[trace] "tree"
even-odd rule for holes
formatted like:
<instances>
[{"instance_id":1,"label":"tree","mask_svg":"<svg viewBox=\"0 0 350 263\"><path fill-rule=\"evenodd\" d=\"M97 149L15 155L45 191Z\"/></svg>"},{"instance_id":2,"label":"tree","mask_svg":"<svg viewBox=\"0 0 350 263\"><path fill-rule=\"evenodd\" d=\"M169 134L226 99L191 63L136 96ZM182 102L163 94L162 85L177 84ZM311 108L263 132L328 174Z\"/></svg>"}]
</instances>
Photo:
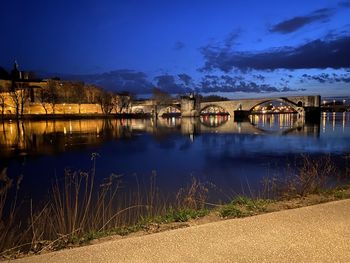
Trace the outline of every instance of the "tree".
<instances>
[{"instance_id":1,"label":"tree","mask_svg":"<svg viewBox=\"0 0 350 263\"><path fill-rule=\"evenodd\" d=\"M85 102L86 102L87 97L86 95L86 91L83 82L77 82L74 88L74 101L78 104L79 110L79 115L81 112L81 104Z\"/></svg>"},{"instance_id":2,"label":"tree","mask_svg":"<svg viewBox=\"0 0 350 263\"><path fill-rule=\"evenodd\" d=\"M39 96L39 100L41 104L45 111L46 115L48 114L48 107L49 97L49 93L48 88L42 88L40 91Z\"/></svg>"},{"instance_id":3,"label":"tree","mask_svg":"<svg viewBox=\"0 0 350 263\"><path fill-rule=\"evenodd\" d=\"M113 97L111 93L101 89L99 95L97 96L97 100L101 107L102 112L105 114L109 114L112 112L113 108Z\"/></svg>"},{"instance_id":4,"label":"tree","mask_svg":"<svg viewBox=\"0 0 350 263\"><path fill-rule=\"evenodd\" d=\"M5 108L6 104L5 103L6 97L6 93L5 93L6 91L4 87L0 86L0 99L1 115L2 119L4 116Z\"/></svg>"},{"instance_id":5,"label":"tree","mask_svg":"<svg viewBox=\"0 0 350 263\"><path fill-rule=\"evenodd\" d=\"M97 102L97 98L100 91L98 88L92 85L88 85L90 86L85 86L86 94L86 99L88 103L95 103Z\"/></svg>"},{"instance_id":6,"label":"tree","mask_svg":"<svg viewBox=\"0 0 350 263\"><path fill-rule=\"evenodd\" d=\"M131 102L131 95L126 93L124 94L120 94L114 93L113 96L112 101L113 107L116 113L122 113L123 111L124 110L128 112Z\"/></svg>"},{"instance_id":7,"label":"tree","mask_svg":"<svg viewBox=\"0 0 350 263\"><path fill-rule=\"evenodd\" d=\"M170 94L158 88L153 88L152 93L153 100L154 100L157 105L168 104L172 101L172 98Z\"/></svg>"},{"instance_id":8,"label":"tree","mask_svg":"<svg viewBox=\"0 0 350 263\"><path fill-rule=\"evenodd\" d=\"M16 118L18 118L21 116L23 116L25 105L29 98L29 92L28 88L26 84L22 82L18 82L14 81L12 83L12 88L10 94L10 96L13 102L15 109Z\"/></svg>"},{"instance_id":9,"label":"tree","mask_svg":"<svg viewBox=\"0 0 350 263\"><path fill-rule=\"evenodd\" d=\"M44 96L47 96L47 101L50 105L52 109L52 113L55 114L55 108L56 106L59 102L59 92L58 85L57 81L51 80L50 79L47 83L47 95Z\"/></svg>"},{"instance_id":10,"label":"tree","mask_svg":"<svg viewBox=\"0 0 350 263\"><path fill-rule=\"evenodd\" d=\"M165 105L171 103L172 99L171 95L166 92L161 90L162 89L157 88L153 88L152 92L152 96L154 105L155 117L157 117L158 111L158 106L163 105Z\"/></svg>"}]
</instances>

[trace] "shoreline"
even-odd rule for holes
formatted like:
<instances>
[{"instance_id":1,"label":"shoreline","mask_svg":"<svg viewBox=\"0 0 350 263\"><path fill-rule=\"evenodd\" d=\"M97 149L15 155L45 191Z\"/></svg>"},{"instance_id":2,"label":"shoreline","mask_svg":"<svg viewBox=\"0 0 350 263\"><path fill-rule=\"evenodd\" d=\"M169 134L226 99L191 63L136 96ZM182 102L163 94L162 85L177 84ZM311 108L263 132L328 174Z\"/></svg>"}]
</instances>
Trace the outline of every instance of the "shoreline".
<instances>
[{"instance_id":1,"label":"shoreline","mask_svg":"<svg viewBox=\"0 0 350 263\"><path fill-rule=\"evenodd\" d=\"M350 199L350 185L346 185L328 190L324 190L318 193L308 194L304 196L293 196L277 200L265 199L254 199L242 196L235 197L230 203L215 206L210 209L190 209L170 210L164 215L151 218L144 218L136 224L109 230L86 233L79 238L72 237L71 241L55 240L42 241L39 245L39 251L35 251L31 250L26 253L15 251L8 253L1 252L0 261L11 260L30 257L36 255L40 255L68 249L98 244L113 240L125 239L153 234L181 228L185 228L227 220L249 217L292 209L296 209L341 200ZM9 249L8 252L14 249Z\"/></svg>"},{"instance_id":2,"label":"shoreline","mask_svg":"<svg viewBox=\"0 0 350 263\"><path fill-rule=\"evenodd\" d=\"M0 117L0 121L4 121L11 120L15 121L18 120L58 120L81 119L150 119L155 117L148 113L142 113L138 114L132 113L114 113L112 114L27 114L18 117L14 114L6 114ZM272 113L264 113L257 112L249 115L263 115L298 114L296 113L286 113L282 112L278 113L270 112ZM157 116L157 118L170 118L174 117L179 118L183 118L183 116L176 114L168 114L170 115ZM329 111L321 109L320 119L323 113L345 113L350 111ZM230 116L226 114L202 114L204 115L197 116L197 118L201 117L214 116L212 117L221 116Z\"/></svg>"}]
</instances>

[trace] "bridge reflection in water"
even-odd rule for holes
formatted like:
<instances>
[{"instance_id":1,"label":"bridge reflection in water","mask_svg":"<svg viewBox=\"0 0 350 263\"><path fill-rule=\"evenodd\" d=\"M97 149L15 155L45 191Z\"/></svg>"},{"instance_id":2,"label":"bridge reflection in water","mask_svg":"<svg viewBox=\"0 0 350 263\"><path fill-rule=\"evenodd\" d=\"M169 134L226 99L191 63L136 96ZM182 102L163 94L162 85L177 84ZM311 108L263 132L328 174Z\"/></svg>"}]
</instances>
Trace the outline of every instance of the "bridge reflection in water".
<instances>
[{"instance_id":1,"label":"bridge reflection in water","mask_svg":"<svg viewBox=\"0 0 350 263\"><path fill-rule=\"evenodd\" d=\"M11 157L23 155L42 155L53 154L66 151L72 149L82 149L99 145L109 140L113 140L123 138L129 138L141 133L148 133L156 136L166 136L172 134L180 134L188 136L192 139L203 133L247 134L262 135L284 135L311 136L316 137L320 135L320 131L334 131L335 123L341 122L343 127L348 126L349 120L349 114L340 116L331 114L325 115L321 118L321 123L317 124L309 124L301 122L295 114L282 114L270 115L266 114L264 115L254 115L250 116L250 121L242 122L235 122L228 116L206 116L199 118L161 118L157 120L151 119L134 119L110 120L106 119L88 120L61 120L39 121L23 121L17 122L5 121L0 124L0 157Z\"/></svg>"}]
</instances>

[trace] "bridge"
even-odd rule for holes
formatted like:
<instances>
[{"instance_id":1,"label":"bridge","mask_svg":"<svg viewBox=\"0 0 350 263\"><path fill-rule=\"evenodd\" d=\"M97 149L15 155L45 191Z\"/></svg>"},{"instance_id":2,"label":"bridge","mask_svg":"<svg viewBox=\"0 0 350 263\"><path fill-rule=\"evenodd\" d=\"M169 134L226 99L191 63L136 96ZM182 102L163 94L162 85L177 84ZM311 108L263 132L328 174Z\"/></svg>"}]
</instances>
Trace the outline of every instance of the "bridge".
<instances>
[{"instance_id":1,"label":"bridge","mask_svg":"<svg viewBox=\"0 0 350 263\"><path fill-rule=\"evenodd\" d=\"M277 101L285 104L289 106L302 117L312 114L320 114L320 96L291 96L289 97L273 97L269 98L247 99L243 99L223 101L213 102L206 102L200 103L199 110L199 115L206 111L209 107L215 107L220 109L224 112L236 118L240 118L248 116L252 111L255 107L269 102Z\"/></svg>"},{"instance_id":2,"label":"bridge","mask_svg":"<svg viewBox=\"0 0 350 263\"><path fill-rule=\"evenodd\" d=\"M193 96L188 96L180 99L165 103L158 103L153 100L134 102L131 109L131 113L147 113L153 116L161 116L165 113L177 113L183 117L196 117L207 113L216 114L226 114L232 116L235 120L248 117L252 112L255 107L266 103L275 101L280 102L290 107L293 111L297 112L300 117L319 117L320 111L320 96L298 96L276 97L249 99L239 99L223 101L205 102L200 102ZM216 109L216 111L211 111L211 109Z\"/></svg>"}]
</instances>

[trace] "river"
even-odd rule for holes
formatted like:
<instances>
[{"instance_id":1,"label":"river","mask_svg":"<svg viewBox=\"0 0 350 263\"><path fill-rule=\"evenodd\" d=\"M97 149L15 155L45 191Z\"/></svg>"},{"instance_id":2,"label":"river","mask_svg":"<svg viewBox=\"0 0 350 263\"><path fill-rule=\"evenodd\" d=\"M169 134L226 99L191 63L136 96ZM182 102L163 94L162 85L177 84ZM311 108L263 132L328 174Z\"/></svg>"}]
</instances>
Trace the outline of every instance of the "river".
<instances>
[{"instance_id":1,"label":"river","mask_svg":"<svg viewBox=\"0 0 350 263\"><path fill-rule=\"evenodd\" d=\"M350 113L323 113L319 123L305 123L294 114L252 115L246 122L235 122L227 116L210 116L193 119L189 118L151 119L115 119L27 121L6 121L0 124L0 169L7 168L8 175L13 178L22 175L21 192L27 198L41 199L47 193L54 178L63 176L65 169L78 170L88 170L92 167L91 153L98 153L96 168L97 180L101 181L113 173L123 176L123 187L134 188L137 181L147 181L151 174L157 174L156 182L160 192L172 195L181 187L191 182L192 177L209 183L225 196L261 191L261 183L264 178L284 174L289 168L296 169L302 155L316 156L329 156L339 164L339 170L345 169L344 165L350 153Z\"/></svg>"}]
</instances>

